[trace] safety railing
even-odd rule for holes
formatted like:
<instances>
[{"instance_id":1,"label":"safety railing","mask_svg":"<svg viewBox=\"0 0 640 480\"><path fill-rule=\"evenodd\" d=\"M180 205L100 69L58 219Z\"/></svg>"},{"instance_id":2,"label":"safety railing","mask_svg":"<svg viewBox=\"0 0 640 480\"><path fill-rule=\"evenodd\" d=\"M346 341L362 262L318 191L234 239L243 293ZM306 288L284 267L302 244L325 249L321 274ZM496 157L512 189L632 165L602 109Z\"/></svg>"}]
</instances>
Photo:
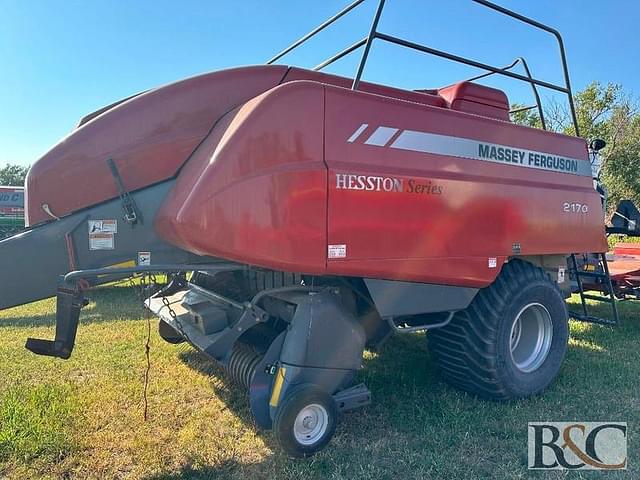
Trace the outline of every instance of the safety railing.
<instances>
[{"instance_id":1,"label":"safety railing","mask_svg":"<svg viewBox=\"0 0 640 480\"><path fill-rule=\"evenodd\" d=\"M556 38L559 48L564 78L564 86L541 80L533 77L526 61L521 56L511 64L505 67L498 67L484 63L400 38L379 31L378 26L385 4L385 0L378 0L378 4L367 36L330 57L316 66L313 70L320 70L361 48L364 47L351 88L357 90L359 86L374 40L380 40L463 64L483 70L487 72L470 80L474 80L495 74L501 75L530 84L532 88L541 122L543 128L546 129L543 110L537 87L542 87L567 94L575 135L579 137L579 130L574 102L572 93L564 43L561 35L556 29L537 21L485 0L470 0L493 10L551 34ZM356 0L330 18L270 59L266 64L272 64L286 55L366 1L367 0ZM511 71L518 63L522 64L525 75ZM525 107L528 109L536 107Z\"/></svg>"}]
</instances>

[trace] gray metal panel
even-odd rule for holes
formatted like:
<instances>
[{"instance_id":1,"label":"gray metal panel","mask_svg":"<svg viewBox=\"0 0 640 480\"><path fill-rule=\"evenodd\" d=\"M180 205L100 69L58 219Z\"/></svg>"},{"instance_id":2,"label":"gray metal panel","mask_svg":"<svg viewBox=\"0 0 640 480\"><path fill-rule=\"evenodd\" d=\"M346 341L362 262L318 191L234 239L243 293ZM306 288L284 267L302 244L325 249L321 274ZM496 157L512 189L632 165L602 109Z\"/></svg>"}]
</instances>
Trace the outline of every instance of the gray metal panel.
<instances>
[{"instance_id":1,"label":"gray metal panel","mask_svg":"<svg viewBox=\"0 0 640 480\"><path fill-rule=\"evenodd\" d=\"M291 324L288 328L280 359L283 363L317 369L330 369L355 370L360 369L366 337L364 330L351 313L346 310L338 296L326 291L318 293L309 293L300 299Z\"/></svg>"},{"instance_id":2,"label":"gray metal panel","mask_svg":"<svg viewBox=\"0 0 640 480\"><path fill-rule=\"evenodd\" d=\"M397 281L374 279L364 279L373 300L379 313L383 317L391 317L459 310L465 309L471 302L479 290L475 288Z\"/></svg>"},{"instance_id":3,"label":"gray metal panel","mask_svg":"<svg viewBox=\"0 0 640 480\"><path fill-rule=\"evenodd\" d=\"M196 258L204 262L204 257L196 257L167 243L158 237L153 227L157 211L174 184L173 180L131 193L144 219L144 224L130 225L122 220L123 213L120 199L112 200L29 230L0 242L0 310L52 296L56 293L58 277L70 271L65 235L70 232L75 252L76 262L75 269L90 269L108 266L136 259L138 251L151 251L151 263L182 263ZM97 220L114 219L119 220L113 250L90 250L88 224L91 219Z\"/></svg>"}]
</instances>

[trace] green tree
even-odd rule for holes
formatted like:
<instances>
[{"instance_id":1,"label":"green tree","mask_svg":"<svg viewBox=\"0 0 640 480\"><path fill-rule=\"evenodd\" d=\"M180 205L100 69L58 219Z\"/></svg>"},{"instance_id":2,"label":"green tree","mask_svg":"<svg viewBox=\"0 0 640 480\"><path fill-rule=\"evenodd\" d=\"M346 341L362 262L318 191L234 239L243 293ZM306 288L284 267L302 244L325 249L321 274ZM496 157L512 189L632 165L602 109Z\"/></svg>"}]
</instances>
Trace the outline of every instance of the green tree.
<instances>
[{"instance_id":1,"label":"green tree","mask_svg":"<svg viewBox=\"0 0 640 480\"><path fill-rule=\"evenodd\" d=\"M577 118L581 136L588 140L600 138L607 142L607 146L600 153L603 163L601 178L609 193L609 209L614 208L619 200L628 198L640 205L640 111L634 99L625 93L620 85L612 84L603 85L598 82L593 82L584 89L574 95ZM573 126L568 106L553 99L545 102L544 109L545 121L549 130L573 135ZM517 123L529 126L540 127L540 120L536 110L528 110L512 114L512 120ZM513 105L512 110L520 109L523 105Z\"/></svg>"},{"instance_id":2,"label":"green tree","mask_svg":"<svg viewBox=\"0 0 640 480\"><path fill-rule=\"evenodd\" d=\"M541 128L541 124L540 117L538 111L535 107L528 107L522 104L515 103L511 105L511 119L513 122L518 124L536 128Z\"/></svg>"},{"instance_id":3,"label":"green tree","mask_svg":"<svg viewBox=\"0 0 640 480\"><path fill-rule=\"evenodd\" d=\"M11 186L20 186L24 185L26 176L29 168L28 166L14 165L8 164L4 167L0 168L0 185Z\"/></svg>"}]
</instances>

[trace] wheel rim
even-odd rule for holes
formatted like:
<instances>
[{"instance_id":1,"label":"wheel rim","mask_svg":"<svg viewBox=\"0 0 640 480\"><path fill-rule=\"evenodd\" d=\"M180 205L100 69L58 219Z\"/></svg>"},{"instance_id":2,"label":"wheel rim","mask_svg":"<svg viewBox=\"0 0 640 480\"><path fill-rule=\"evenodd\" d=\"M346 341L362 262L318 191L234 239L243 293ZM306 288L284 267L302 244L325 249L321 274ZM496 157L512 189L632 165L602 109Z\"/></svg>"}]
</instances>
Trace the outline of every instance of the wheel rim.
<instances>
[{"instance_id":1,"label":"wheel rim","mask_svg":"<svg viewBox=\"0 0 640 480\"><path fill-rule=\"evenodd\" d=\"M322 439L327 430L329 421L329 416L327 410L322 405L316 404L311 404L302 409L298 414L294 423L294 435L297 442L306 446L314 444Z\"/></svg>"},{"instance_id":2,"label":"wheel rim","mask_svg":"<svg viewBox=\"0 0 640 480\"><path fill-rule=\"evenodd\" d=\"M537 370L544 362L547 357L551 347L553 332L553 326L550 314L546 307L538 303L531 303L522 308L512 324L510 338L510 352L513 363L521 371L527 373Z\"/></svg>"}]
</instances>

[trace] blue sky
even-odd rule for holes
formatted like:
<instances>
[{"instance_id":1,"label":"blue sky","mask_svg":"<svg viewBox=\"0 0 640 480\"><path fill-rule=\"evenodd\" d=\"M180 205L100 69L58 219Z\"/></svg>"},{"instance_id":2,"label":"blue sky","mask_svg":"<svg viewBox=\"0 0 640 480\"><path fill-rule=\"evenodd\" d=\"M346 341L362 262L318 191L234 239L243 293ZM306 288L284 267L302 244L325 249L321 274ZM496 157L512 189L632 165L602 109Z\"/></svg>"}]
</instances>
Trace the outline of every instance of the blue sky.
<instances>
[{"instance_id":1,"label":"blue sky","mask_svg":"<svg viewBox=\"0 0 640 480\"><path fill-rule=\"evenodd\" d=\"M143 0L0 0L0 163L31 164L73 128L82 115L131 94L196 74L232 66L261 63L350 2L346 0L197 1ZM535 77L554 82L562 82L558 51L551 35L532 30L467 0L388 0L380 24L381 31L496 65L505 65L518 56L526 56ZM500 4L558 28L564 35L574 89L580 89L593 80L621 83L631 94L640 95L640 49L637 41L640 16L640 1L614 0L605 3L594 0L496 0ZM364 77L368 80L410 88L440 87L473 75L479 71L382 43L375 43ZM283 59L283 63L311 67L365 35L377 1L371 0L299 51ZM529 88L508 80L492 81L493 85L505 89L513 102L531 103ZM353 54L328 70L336 73L353 76L359 55ZM544 90L543 99L552 94Z\"/></svg>"}]
</instances>

